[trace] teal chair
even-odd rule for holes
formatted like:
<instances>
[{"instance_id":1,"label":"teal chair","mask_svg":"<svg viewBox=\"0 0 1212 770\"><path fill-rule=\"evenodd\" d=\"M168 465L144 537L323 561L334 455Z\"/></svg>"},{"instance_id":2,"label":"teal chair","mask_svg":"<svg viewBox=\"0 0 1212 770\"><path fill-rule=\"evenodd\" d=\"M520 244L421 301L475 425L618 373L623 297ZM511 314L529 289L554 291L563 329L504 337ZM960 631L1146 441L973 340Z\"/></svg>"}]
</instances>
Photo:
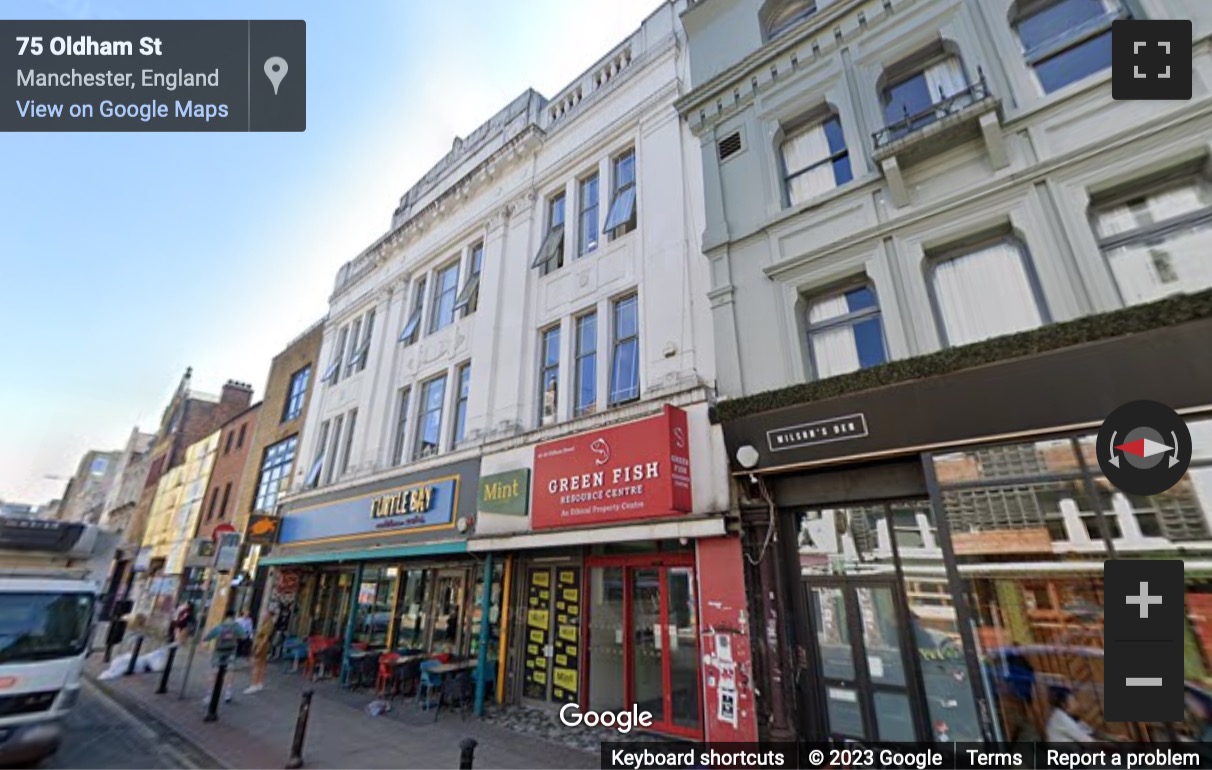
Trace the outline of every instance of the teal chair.
<instances>
[{"instance_id":1,"label":"teal chair","mask_svg":"<svg viewBox=\"0 0 1212 770\"><path fill-rule=\"evenodd\" d=\"M430 660L421 663L417 693L418 709L427 710L432 706L434 710L434 718L436 722L437 711L441 704L441 695L442 675L432 673L432 669L440 665L440 661ZM438 698L437 703L433 704L433 696L436 692Z\"/></svg>"}]
</instances>

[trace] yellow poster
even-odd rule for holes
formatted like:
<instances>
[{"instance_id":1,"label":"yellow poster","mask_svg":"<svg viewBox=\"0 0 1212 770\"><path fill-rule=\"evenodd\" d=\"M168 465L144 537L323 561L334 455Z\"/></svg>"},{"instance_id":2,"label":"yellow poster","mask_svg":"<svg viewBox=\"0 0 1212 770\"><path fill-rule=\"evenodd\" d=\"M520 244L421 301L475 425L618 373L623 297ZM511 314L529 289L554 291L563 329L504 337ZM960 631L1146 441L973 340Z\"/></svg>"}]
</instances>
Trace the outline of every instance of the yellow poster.
<instances>
[{"instance_id":1,"label":"yellow poster","mask_svg":"<svg viewBox=\"0 0 1212 770\"><path fill-rule=\"evenodd\" d=\"M576 581L574 572L567 570L561 570L559 573L559 582L562 584L575 584Z\"/></svg>"},{"instance_id":2,"label":"yellow poster","mask_svg":"<svg viewBox=\"0 0 1212 770\"><path fill-rule=\"evenodd\" d=\"M547 658L541 657L536 659L535 663L537 668L543 669L547 669Z\"/></svg>"},{"instance_id":3,"label":"yellow poster","mask_svg":"<svg viewBox=\"0 0 1212 770\"><path fill-rule=\"evenodd\" d=\"M531 596L529 599L530 606L539 606L539 601L537 597Z\"/></svg>"},{"instance_id":4,"label":"yellow poster","mask_svg":"<svg viewBox=\"0 0 1212 770\"><path fill-rule=\"evenodd\" d=\"M565 588L562 593L564 599L571 602L575 602L579 601L579 589L573 588Z\"/></svg>"},{"instance_id":5,"label":"yellow poster","mask_svg":"<svg viewBox=\"0 0 1212 770\"><path fill-rule=\"evenodd\" d=\"M544 609L530 609L528 612L528 619L527 623L530 627L544 629L548 628L549 624L549 612Z\"/></svg>"},{"instance_id":6,"label":"yellow poster","mask_svg":"<svg viewBox=\"0 0 1212 770\"><path fill-rule=\"evenodd\" d=\"M533 675L533 681L541 684L546 683L547 679L546 672L536 671Z\"/></svg>"},{"instance_id":7,"label":"yellow poster","mask_svg":"<svg viewBox=\"0 0 1212 770\"><path fill-rule=\"evenodd\" d=\"M541 600L548 601L550 598L550 594L548 590L541 590L539 593L539 597Z\"/></svg>"},{"instance_id":8,"label":"yellow poster","mask_svg":"<svg viewBox=\"0 0 1212 770\"><path fill-rule=\"evenodd\" d=\"M568 612L572 615L579 615L579 606L575 604L570 604L567 608Z\"/></svg>"},{"instance_id":9,"label":"yellow poster","mask_svg":"<svg viewBox=\"0 0 1212 770\"><path fill-rule=\"evenodd\" d=\"M577 671L565 668L555 668L553 671L553 678L556 685L568 690L575 690L577 687Z\"/></svg>"},{"instance_id":10,"label":"yellow poster","mask_svg":"<svg viewBox=\"0 0 1212 770\"><path fill-rule=\"evenodd\" d=\"M561 613L557 615L557 624L566 624L569 622L566 614Z\"/></svg>"},{"instance_id":11,"label":"yellow poster","mask_svg":"<svg viewBox=\"0 0 1212 770\"><path fill-rule=\"evenodd\" d=\"M564 601L560 600L561 601L557 601L557 609L562 610L566 609L566 605Z\"/></svg>"},{"instance_id":12,"label":"yellow poster","mask_svg":"<svg viewBox=\"0 0 1212 770\"><path fill-rule=\"evenodd\" d=\"M546 587L550 585L549 577L549 573L545 571L541 571L537 572L533 572L531 576L533 586L534 585Z\"/></svg>"},{"instance_id":13,"label":"yellow poster","mask_svg":"<svg viewBox=\"0 0 1212 770\"><path fill-rule=\"evenodd\" d=\"M545 641L545 635L543 631L531 629L529 633L529 640L542 645Z\"/></svg>"},{"instance_id":14,"label":"yellow poster","mask_svg":"<svg viewBox=\"0 0 1212 770\"><path fill-rule=\"evenodd\" d=\"M527 644L527 652L531 655L538 655L538 645L534 644Z\"/></svg>"},{"instance_id":15,"label":"yellow poster","mask_svg":"<svg viewBox=\"0 0 1212 770\"><path fill-rule=\"evenodd\" d=\"M559 636L562 639L575 642L577 639L577 626L560 625L558 630Z\"/></svg>"},{"instance_id":16,"label":"yellow poster","mask_svg":"<svg viewBox=\"0 0 1212 770\"><path fill-rule=\"evenodd\" d=\"M526 663L526 667L529 668L533 669L535 667L534 664L534 660L527 660Z\"/></svg>"},{"instance_id":17,"label":"yellow poster","mask_svg":"<svg viewBox=\"0 0 1212 770\"><path fill-rule=\"evenodd\" d=\"M563 654L558 654L555 656L556 664L559 666L568 666L568 659L567 655Z\"/></svg>"}]
</instances>

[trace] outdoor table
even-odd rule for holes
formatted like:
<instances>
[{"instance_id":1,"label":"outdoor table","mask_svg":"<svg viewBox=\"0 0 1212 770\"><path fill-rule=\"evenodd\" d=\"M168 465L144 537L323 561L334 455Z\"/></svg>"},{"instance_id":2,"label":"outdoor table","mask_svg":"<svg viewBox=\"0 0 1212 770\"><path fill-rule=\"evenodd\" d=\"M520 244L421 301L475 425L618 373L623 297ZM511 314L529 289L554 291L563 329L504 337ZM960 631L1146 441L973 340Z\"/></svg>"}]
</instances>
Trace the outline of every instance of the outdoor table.
<instances>
[{"instance_id":1,"label":"outdoor table","mask_svg":"<svg viewBox=\"0 0 1212 770\"><path fill-rule=\"evenodd\" d=\"M476 668L478 664L478 660L468 660L464 661L453 662L440 664L429 669L430 673L444 676L447 674Z\"/></svg>"}]
</instances>

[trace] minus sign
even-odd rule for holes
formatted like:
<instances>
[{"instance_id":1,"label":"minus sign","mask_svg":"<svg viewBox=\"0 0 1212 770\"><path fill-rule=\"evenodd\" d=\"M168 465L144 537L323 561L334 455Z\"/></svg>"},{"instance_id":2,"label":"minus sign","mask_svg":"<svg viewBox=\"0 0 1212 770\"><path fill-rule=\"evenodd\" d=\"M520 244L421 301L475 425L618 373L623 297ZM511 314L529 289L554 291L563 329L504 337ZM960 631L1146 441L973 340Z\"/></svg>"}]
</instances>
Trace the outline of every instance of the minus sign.
<instances>
[{"instance_id":1,"label":"minus sign","mask_svg":"<svg viewBox=\"0 0 1212 770\"><path fill-rule=\"evenodd\" d=\"M1125 681L1127 687L1159 687L1163 686L1163 679L1160 677L1127 677Z\"/></svg>"}]
</instances>

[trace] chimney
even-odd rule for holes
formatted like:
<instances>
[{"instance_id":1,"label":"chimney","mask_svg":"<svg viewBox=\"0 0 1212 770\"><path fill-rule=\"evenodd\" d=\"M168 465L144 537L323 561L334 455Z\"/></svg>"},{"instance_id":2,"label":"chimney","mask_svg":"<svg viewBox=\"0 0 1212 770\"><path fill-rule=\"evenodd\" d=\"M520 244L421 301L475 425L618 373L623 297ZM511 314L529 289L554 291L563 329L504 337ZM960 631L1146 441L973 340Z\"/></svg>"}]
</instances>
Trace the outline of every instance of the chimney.
<instances>
[{"instance_id":1,"label":"chimney","mask_svg":"<svg viewBox=\"0 0 1212 770\"><path fill-rule=\"evenodd\" d=\"M220 402L225 405L231 404L238 405L239 409L247 408L251 403L253 393L253 389L251 385L233 380L228 380L222 387Z\"/></svg>"}]
</instances>

